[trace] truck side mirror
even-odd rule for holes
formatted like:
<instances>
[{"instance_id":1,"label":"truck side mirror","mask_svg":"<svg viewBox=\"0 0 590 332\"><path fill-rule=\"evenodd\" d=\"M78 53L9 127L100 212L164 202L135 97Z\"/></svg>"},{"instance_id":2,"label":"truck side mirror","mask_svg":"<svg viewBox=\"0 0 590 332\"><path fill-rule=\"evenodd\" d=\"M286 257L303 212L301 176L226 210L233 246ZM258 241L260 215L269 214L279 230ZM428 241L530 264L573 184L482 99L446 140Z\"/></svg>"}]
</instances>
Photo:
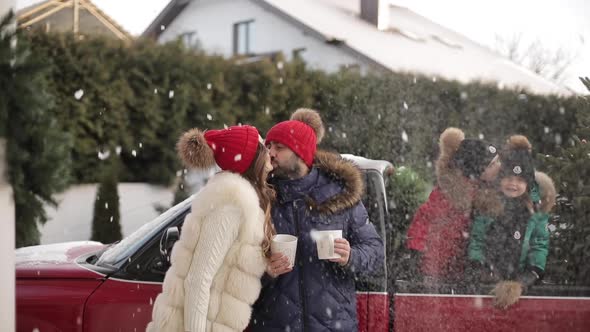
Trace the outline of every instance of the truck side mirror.
<instances>
[{"instance_id":1,"label":"truck side mirror","mask_svg":"<svg viewBox=\"0 0 590 332\"><path fill-rule=\"evenodd\" d=\"M171 252L175 242L179 240L180 234L178 227L169 227L166 231L162 236L160 240L160 252L162 260L162 263L167 269L170 265Z\"/></svg>"}]
</instances>

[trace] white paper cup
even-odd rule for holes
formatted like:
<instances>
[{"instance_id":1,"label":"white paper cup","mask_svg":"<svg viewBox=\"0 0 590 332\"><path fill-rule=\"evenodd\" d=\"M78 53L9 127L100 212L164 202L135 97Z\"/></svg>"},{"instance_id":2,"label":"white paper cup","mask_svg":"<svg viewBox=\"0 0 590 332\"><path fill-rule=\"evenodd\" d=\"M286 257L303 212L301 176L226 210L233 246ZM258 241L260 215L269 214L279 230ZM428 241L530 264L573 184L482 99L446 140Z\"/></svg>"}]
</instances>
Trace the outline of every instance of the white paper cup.
<instances>
[{"instance_id":1,"label":"white paper cup","mask_svg":"<svg viewBox=\"0 0 590 332\"><path fill-rule=\"evenodd\" d=\"M342 230L328 230L324 231L316 231L315 237L317 238L316 241L318 256L320 260L332 259L336 259L341 257L340 255L334 252L334 240L337 239L342 238Z\"/></svg>"},{"instance_id":2,"label":"white paper cup","mask_svg":"<svg viewBox=\"0 0 590 332\"><path fill-rule=\"evenodd\" d=\"M297 247L297 237L292 235L284 234L278 234L273 237L271 244L271 253L281 253L287 257L289 261L289 267L293 267L295 262L296 253Z\"/></svg>"}]
</instances>

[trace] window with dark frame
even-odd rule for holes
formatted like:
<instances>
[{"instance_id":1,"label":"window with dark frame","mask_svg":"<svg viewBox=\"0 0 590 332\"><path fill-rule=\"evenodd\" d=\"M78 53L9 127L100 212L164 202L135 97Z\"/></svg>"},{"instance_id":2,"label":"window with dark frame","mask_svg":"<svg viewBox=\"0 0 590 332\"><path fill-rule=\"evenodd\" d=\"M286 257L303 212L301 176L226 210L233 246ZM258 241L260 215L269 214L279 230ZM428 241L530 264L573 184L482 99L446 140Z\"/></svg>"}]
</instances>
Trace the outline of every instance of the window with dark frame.
<instances>
[{"instance_id":1,"label":"window with dark frame","mask_svg":"<svg viewBox=\"0 0 590 332\"><path fill-rule=\"evenodd\" d=\"M233 25L233 55L251 55L251 48L252 32L254 19L238 22Z\"/></svg>"},{"instance_id":2,"label":"window with dark frame","mask_svg":"<svg viewBox=\"0 0 590 332\"><path fill-rule=\"evenodd\" d=\"M188 31L180 34L179 37L183 42L186 47L191 48L195 47L196 41L194 37L196 33L196 31Z\"/></svg>"}]
</instances>

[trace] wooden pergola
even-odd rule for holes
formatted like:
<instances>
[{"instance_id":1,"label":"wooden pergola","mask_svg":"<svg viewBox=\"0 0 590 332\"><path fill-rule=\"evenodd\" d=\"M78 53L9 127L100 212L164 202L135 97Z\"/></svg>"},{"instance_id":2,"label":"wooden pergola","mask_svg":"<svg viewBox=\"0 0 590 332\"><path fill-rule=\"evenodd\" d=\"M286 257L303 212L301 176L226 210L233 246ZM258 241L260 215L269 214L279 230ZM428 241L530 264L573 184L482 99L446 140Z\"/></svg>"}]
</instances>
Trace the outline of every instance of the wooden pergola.
<instances>
[{"instance_id":1,"label":"wooden pergola","mask_svg":"<svg viewBox=\"0 0 590 332\"><path fill-rule=\"evenodd\" d=\"M99 9L89 0L48 0L25 12L18 14L17 19L19 29L20 28L26 28L65 9L73 8L73 17L72 32L77 35L80 31L80 9L85 9L100 22L118 38L125 41L129 41L132 37L103 12Z\"/></svg>"}]
</instances>

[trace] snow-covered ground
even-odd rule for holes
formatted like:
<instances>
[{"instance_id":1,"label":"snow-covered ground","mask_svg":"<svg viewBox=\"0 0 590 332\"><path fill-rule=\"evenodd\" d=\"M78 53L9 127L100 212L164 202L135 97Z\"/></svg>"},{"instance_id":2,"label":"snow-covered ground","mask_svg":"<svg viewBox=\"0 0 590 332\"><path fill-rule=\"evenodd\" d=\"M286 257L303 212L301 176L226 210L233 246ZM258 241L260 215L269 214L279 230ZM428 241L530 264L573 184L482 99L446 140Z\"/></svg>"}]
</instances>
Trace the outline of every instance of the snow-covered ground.
<instances>
[{"instance_id":1,"label":"snow-covered ground","mask_svg":"<svg viewBox=\"0 0 590 332\"><path fill-rule=\"evenodd\" d=\"M56 195L56 199L60 203L57 209L49 206L46 209L49 219L46 224L40 227L41 235L41 244L48 244L69 241L84 241L90 239L93 213L93 208L97 185L93 184L86 184L73 186L63 193ZM155 208L156 205L169 206L173 199L173 191L169 188L141 183L120 183L119 187L121 224L123 236L127 236L147 222L159 215Z\"/></svg>"}]
</instances>

